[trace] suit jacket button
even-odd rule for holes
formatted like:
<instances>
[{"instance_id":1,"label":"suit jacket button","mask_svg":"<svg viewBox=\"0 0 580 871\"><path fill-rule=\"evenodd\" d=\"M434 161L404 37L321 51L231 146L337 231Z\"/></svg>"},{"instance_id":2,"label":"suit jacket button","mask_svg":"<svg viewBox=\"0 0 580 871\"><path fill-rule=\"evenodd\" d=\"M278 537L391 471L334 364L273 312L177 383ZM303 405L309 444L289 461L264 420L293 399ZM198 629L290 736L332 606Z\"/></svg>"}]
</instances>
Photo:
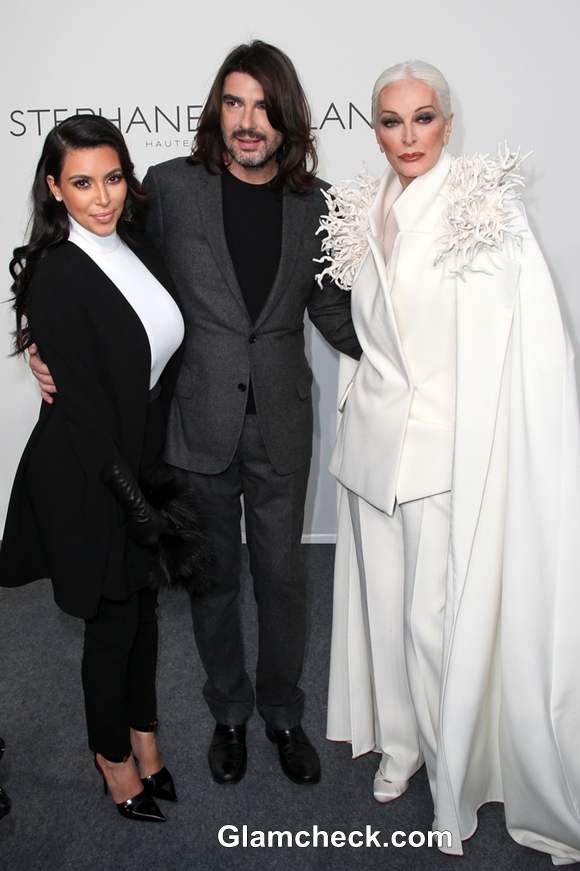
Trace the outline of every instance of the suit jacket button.
<instances>
[{"instance_id":1,"label":"suit jacket button","mask_svg":"<svg viewBox=\"0 0 580 871\"><path fill-rule=\"evenodd\" d=\"M238 386L238 388L241 392L245 392L247 389L247 385L243 383L240 383L236 386Z\"/></svg>"},{"instance_id":2,"label":"suit jacket button","mask_svg":"<svg viewBox=\"0 0 580 871\"><path fill-rule=\"evenodd\" d=\"M255 334L253 332L249 337L249 343L255 343L257 338Z\"/></svg>"}]
</instances>

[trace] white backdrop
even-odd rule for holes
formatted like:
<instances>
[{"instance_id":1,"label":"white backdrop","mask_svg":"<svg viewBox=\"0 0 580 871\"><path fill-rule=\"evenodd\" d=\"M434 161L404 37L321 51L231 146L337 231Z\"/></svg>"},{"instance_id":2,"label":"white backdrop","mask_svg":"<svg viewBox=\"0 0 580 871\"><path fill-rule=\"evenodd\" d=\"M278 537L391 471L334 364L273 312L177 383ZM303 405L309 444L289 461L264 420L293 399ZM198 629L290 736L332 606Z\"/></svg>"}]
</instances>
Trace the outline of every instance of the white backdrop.
<instances>
[{"instance_id":1,"label":"white backdrop","mask_svg":"<svg viewBox=\"0 0 580 871\"><path fill-rule=\"evenodd\" d=\"M467 0L415 0L408 4L386 0L358 0L357 4L299 0L283 5L261 0L245 3L222 0L218 5L169 0L101 1L97 4L34 0L4 8L1 53L3 92L1 98L3 207L0 213L0 259L7 266L13 247L21 242L26 224L28 191L44 135L56 121L79 109L98 111L120 123L141 176L149 165L189 152L196 118L219 63L233 45L258 37L278 45L293 58L311 102L320 145L320 176L332 181L355 175L365 162L370 172L380 174L385 166L367 124L371 86L384 67L415 56L438 65L451 83L456 119L449 151L494 151L500 138L535 152L528 162L526 202L530 219L547 256L573 334L580 335L580 306L576 261L579 242L577 210L580 199L580 113L577 108L580 85L580 0L488 0L484 3ZM315 444L305 529L311 541L331 541L335 527L335 492L327 468L335 428L336 355L310 330L308 343L315 375ZM37 415L39 396L21 360L8 359L13 318L7 302L0 310L0 388L2 403L0 470L0 530L17 461ZM10 283L6 267L0 297L8 300Z\"/></svg>"}]
</instances>

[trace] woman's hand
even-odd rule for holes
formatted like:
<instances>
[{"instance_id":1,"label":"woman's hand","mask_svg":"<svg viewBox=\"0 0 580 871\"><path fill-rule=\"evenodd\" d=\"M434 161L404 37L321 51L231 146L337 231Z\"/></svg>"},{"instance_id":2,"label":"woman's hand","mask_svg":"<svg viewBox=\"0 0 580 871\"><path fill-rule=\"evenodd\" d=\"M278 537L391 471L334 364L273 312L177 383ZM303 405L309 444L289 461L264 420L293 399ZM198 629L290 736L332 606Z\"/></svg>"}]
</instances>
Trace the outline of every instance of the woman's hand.
<instances>
[{"instance_id":1,"label":"woman's hand","mask_svg":"<svg viewBox=\"0 0 580 871\"><path fill-rule=\"evenodd\" d=\"M156 510L146 499L127 464L119 456L109 469L105 469L103 477L105 482L111 489L126 512L129 533L136 542L146 547L152 547L157 544L161 535L171 530L171 525L160 511Z\"/></svg>"},{"instance_id":2,"label":"woman's hand","mask_svg":"<svg viewBox=\"0 0 580 871\"><path fill-rule=\"evenodd\" d=\"M49 404L52 404L54 400L51 394L57 393L57 389L48 367L43 361L40 355L36 344L32 343L28 348L29 360L29 365L32 372L39 384L42 399Z\"/></svg>"}]
</instances>

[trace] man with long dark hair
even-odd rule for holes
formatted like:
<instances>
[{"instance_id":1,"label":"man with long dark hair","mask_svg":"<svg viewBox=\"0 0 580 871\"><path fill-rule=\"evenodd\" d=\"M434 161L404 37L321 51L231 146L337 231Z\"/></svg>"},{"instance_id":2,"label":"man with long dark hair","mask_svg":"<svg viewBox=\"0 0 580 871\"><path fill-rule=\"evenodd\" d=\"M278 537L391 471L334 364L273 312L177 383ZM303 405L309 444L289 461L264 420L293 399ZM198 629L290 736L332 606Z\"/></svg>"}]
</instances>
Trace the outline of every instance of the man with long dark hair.
<instances>
[{"instance_id":1,"label":"man with long dark hair","mask_svg":"<svg viewBox=\"0 0 580 871\"><path fill-rule=\"evenodd\" d=\"M149 238L162 253L176 283L186 326L184 354L167 432L166 458L198 495L215 557L215 590L192 601L194 633L207 678L203 694L217 723L209 752L210 769L216 782L231 783L241 780L246 768L245 723L254 708L254 689L245 669L239 610L241 542L240 537L241 495L244 499L246 533L258 612L259 642L255 698L270 740L277 744L283 770L294 783L315 783L320 777L319 757L300 726L305 698L299 686L306 638L306 592L299 551L312 445L311 371L304 353L304 311L333 346L356 357L360 352L350 317L350 296L330 285L322 291L314 281L321 244L315 234L324 205L323 183L315 177L316 159L308 104L292 62L278 49L259 40L232 50L218 71L202 113L192 155L151 167L144 182L152 197L148 229Z\"/></svg>"},{"instance_id":2,"label":"man with long dark hair","mask_svg":"<svg viewBox=\"0 0 580 871\"><path fill-rule=\"evenodd\" d=\"M192 604L195 639L208 677L203 693L217 723L209 752L210 772L219 783L240 781L246 767L245 722L253 711L254 692L245 668L239 611L241 494L244 498L246 533L258 612L259 644L255 699L269 738L278 745L283 771L296 783L314 783L321 777L318 756L300 726L305 701L299 683L303 662L306 631L305 581L299 552L312 442L311 372L304 353L304 310L335 348L356 355L359 349L352 327L348 295L331 287L321 291L314 282L319 244L315 232L324 204L320 181L315 177L316 155L307 100L291 60L276 47L257 41L232 49L216 75L202 113L192 155L151 168L144 183L154 196L149 228L151 239L163 252L178 287L187 327L186 346L168 431L167 457L196 491L206 516L216 561L217 589Z\"/></svg>"}]
</instances>

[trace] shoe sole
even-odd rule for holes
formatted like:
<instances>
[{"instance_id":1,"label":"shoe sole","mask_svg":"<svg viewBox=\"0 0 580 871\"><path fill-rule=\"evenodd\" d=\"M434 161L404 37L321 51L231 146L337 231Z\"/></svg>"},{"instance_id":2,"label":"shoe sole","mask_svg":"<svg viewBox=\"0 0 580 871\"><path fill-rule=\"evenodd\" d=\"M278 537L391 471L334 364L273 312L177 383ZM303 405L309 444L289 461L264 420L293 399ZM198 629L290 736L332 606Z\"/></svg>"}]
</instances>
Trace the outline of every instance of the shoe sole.
<instances>
[{"instance_id":1,"label":"shoe sole","mask_svg":"<svg viewBox=\"0 0 580 871\"><path fill-rule=\"evenodd\" d=\"M389 803L396 800L406 793L408 788L408 784L401 791L394 795L390 795L373 790L373 796L375 800L379 803L384 804Z\"/></svg>"}]
</instances>

